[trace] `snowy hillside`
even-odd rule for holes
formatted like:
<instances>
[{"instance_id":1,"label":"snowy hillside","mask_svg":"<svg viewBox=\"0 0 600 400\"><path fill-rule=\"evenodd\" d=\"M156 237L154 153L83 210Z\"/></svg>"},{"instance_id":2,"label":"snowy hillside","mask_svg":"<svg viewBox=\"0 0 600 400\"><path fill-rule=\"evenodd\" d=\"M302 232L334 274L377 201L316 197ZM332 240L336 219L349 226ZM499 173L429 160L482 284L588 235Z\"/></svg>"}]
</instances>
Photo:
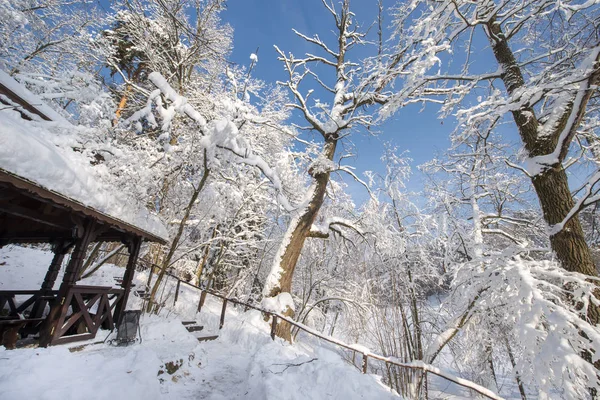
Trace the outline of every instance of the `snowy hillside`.
<instances>
[{"instance_id":1,"label":"snowy hillside","mask_svg":"<svg viewBox=\"0 0 600 400\"><path fill-rule=\"evenodd\" d=\"M123 348L107 344L91 344L78 351L72 352L68 348L77 348L81 343L44 348L31 348L8 351L0 346L0 380L3 400L30 399L218 399L246 398L253 399L309 399L313 398L376 399L398 398L379 382L376 376L362 375L358 369L348 364L332 349L304 344L290 345L279 339L273 342L269 336L269 328L258 312L239 313L231 307L226 317L226 324L222 330L218 330L219 303L208 301L197 321L206 327L202 333L220 334L216 341L198 343L194 333L189 333L175 314L164 312L165 316L142 316L142 343ZM44 271L51 258L51 252L8 246L0 250L0 290L16 287L37 287L43 278ZM107 264L85 283L109 284L124 270ZM187 297L185 291L178 304L178 311L184 312ZM102 341L109 332L103 331L94 340L86 343ZM146 277L140 275L135 278L139 285ZM134 297L131 304L140 301Z\"/></svg>"}]
</instances>

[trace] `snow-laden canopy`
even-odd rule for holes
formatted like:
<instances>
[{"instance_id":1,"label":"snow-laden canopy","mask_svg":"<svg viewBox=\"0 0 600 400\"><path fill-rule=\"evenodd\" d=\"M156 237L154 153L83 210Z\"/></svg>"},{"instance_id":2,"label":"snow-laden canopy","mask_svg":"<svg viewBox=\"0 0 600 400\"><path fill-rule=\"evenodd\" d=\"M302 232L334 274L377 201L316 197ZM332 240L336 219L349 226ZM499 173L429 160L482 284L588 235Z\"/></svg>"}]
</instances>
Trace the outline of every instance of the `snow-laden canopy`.
<instances>
[{"instance_id":1,"label":"snow-laden canopy","mask_svg":"<svg viewBox=\"0 0 600 400\"><path fill-rule=\"evenodd\" d=\"M168 236L166 229L159 219L140 206L117 187L111 187L111 179L105 168L95 168L90 165L90 160L83 154L74 150L65 138L49 130L78 129L61 119L56 122L25 121L18 112L8 107L0 110L0 170L27 180L38 186L68 198L96 211L145 231L152 235L166 240ZM26 100L37 107L50 108L21 86L15 86L13 78L0 74L0 84L8 84L26 96ZM69 136L70 132L65 132L65 136Z\"/></svg>"},{"instance_id":2,"label":"snow-laden canopy","mask_svg":"<svg viewBox=\"0 0 600 400\"><path fill-rule=\"evenodd\" d=\"M62 116L45 103L5 72L0 69L0 86L3 86L5 89L10 91L21 99L37 112L34 114L46 116L42 119L48 119L65 125L69 125L69 122ZM25 112L27 116L37 120L43 118L35 118L35 115L22 109L17 105L14 106L21 112ZM4 95L0 93L0 98L3 102L14 103Z\"/></svg>"}]
</instances>

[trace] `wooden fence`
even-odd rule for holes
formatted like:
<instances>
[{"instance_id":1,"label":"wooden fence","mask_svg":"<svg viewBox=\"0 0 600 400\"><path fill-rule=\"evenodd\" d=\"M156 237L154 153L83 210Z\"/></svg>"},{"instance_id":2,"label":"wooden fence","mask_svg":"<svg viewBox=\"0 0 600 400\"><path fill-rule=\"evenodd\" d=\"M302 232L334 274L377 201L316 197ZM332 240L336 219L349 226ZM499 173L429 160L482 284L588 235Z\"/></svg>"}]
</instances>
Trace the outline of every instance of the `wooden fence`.
<instances>
[{"instance_id":1,"label":"wooden fence","mask_svg":"<svg viewBox=\"0 0 600 400\"><path fill-rule=\"evenodd\" d=\"M412 370L418 370L425 374L425 380L428 373L433 374L458 385L478 393L490 399L499 400L503 400L500 396L488 389L471 381L461 378L445 372L434 366L420 361L415 361L408 363L400 362L394 357L387 357L373 353L360 346L356 346L350 345L332 337L324 335L303 324L277 313L263 309L234 298L230 298L211 290L194 285L170 273L165 274L177 280L173 304L175 305L179 296L179 291L182 283L201 292L200 293L199 301L197 311L200 312L204 304L207 294L222 300L222 305L219 326L219 330L224 326L226 309L229 303L240 305L248 309L253 309L271 317L271 328L270 335L274 341L277 323L282 320L311 335L345 349L362 354L362 373L366 374L368 367L368 359L371 358L395 366ZM144 266L138 264L138 270L147 269L151 271L148 277L147 288L150 284L152 279L152 269L161 267L152 264Z\"/></svg>"}]
</instances>

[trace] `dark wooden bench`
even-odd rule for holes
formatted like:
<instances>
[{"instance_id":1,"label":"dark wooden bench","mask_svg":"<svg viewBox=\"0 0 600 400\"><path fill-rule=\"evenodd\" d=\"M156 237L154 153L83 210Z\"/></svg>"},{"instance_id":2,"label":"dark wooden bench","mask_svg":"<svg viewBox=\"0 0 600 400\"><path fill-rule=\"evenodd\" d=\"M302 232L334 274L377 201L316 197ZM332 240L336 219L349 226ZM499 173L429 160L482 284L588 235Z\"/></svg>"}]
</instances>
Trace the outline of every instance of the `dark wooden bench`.
<instances>
[{"instance_id":1,"label":"dark wooden bench","mask_svg":"<svg viewBox=\"0 0 600 400\"><path fill-rule=\"evenodd\" d=\"M18 332L25 326L29 324L37 324L42 322L45 318L21 319L14 319L2 318L0 321L0 345L4 345L8 349L15 349L18 336Z\"/></svg>"}]
</instances>

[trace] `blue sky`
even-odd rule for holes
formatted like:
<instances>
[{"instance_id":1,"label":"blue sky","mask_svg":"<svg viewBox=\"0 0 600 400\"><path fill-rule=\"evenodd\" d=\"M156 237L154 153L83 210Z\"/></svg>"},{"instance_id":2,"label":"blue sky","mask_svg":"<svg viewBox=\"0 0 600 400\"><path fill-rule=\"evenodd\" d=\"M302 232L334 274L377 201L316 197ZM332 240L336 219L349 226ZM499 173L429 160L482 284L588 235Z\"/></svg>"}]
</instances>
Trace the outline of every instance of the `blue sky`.
<instances>
[{"instance_id":1,"label":"blue sky","mask_svg":"<svg viewBox=\"0 0 600 400\"><path fill-rule=\"evenodd\" d=\"M222 18L234 28L234 48L231 61L241 64L249 64L249 55L259 48L259 62L253 75L273 84L276 80L284 80L286 75L272 45L276 45L282 50L300 56L307 51L316 52L315 48L308 45L292 32L292 28L310 36L316 32L325 41L333 39L331 15L324 9L320 0L230 0ZM355 147L356 158L350 161L361 175L364 170L382 171L383 167L379 159L382 153L385 142L390 142L397 146L400 151L410 151L407 155L414 160L413 167L429 160L437 153L443 152L449 145L448 138L453 126L450 121L441 122L436 115L434 107L429 106L423 111L419 104L401 110L392 118L386 121L378 128L380 134L376 136L360 133L351 137ZM352 4L352 9L356 13L358 21L367 28L375 18L377 11L377 2L373 0L355 0ZM357 185L352 184L350 177L343 179L351 185L350 191L357 203L367 198L367 193ZM410 190L418 190L422 184L420 177L416 175L410 182ZM389 6L394 1L386 1L384 5ZM383 24L390 25L389 17Z\"/></svg>"},{"instance_id":2,"label":"blue sky","mask_svg":"<svg viewBox=\"0 0 600 400\"><path fill-rule=\"evenodd\" d=\"M222 18L234 28L234 44L232 62L249 65L249 55L258 49L259 62L254 73L256 77L273 84L278 80L285 80L286 74L272 45L277 45L285 53L292 52L296 56L302 56L307 51L319 54L315 47L308 44L293 33L292 28L310 36L316 33L334 48L332 18L319 0L229 0ZM383 122L378 128L379 133L376 137L362 132L351 136L357 156L348 162L355 167L359 177L367 170L383 173L384 167L380 160L386 142L390 142L412 159L413 176L407 187L411 191L421 191L426 178L415 168L444 152L450 145L449 137L456 125L451 117L442 121L438 118L436 106L430 104L424 108L420 105L411 105L400 110L391 118ZM487 72L495 70L497 66L486 38L480 30L475 33L470 68L471 72ZM353 0L350 5L362 27L368 28L375 20L377 13L377 0ZM505 123L498 127L504 142L513 145L517 150L522 145L512 118L508 116ZM442 64L450 63L450 70L458 73L464 60L461 56L464 50L457 46L451 55L442 55ZM344 181L349 184L349 191L357 204L369 198L367 192L349 177L344 175ZM583 184L589 170L569 169L571 187L578 187ZM398 0L384 0L384 6L388 10ZM464 102L476 102L476 95L470 95ZM385 15L384 26L390 27L390 17ZM371 55L366 52L361 57ZM374 26L372 32L377 33Z\"/></svg>"}]
</instances>

